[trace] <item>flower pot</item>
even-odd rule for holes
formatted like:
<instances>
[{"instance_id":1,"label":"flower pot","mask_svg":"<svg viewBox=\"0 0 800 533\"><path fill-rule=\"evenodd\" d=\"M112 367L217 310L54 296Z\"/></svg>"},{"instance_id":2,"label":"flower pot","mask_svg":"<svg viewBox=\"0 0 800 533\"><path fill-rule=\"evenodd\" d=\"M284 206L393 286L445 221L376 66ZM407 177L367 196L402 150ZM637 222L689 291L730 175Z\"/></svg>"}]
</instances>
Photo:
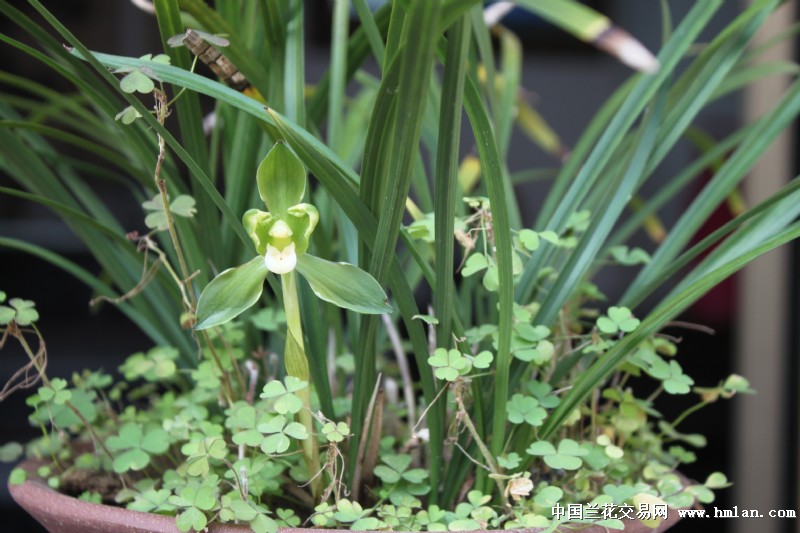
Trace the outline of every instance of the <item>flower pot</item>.
<instances>
[{"instance_id":1,"label":"flower pot","mask_svg":"<svg viewBox=\"0 0 800 533\"><path fill-rule=\"evenodd\" d=\"M14 500L30 514L51 533L180 533L175 524L175 517L134 511L119 507L91 503L62 494L52 489L41 479L32 477L20 485L9 485L10 492ZM668 518L656 529L649 528L637 520L625 520L625 531L629 533L661 533L679 521L678 513L672 510ZM245 533L250 531L249 527L241 525L215 524L208 527L208 533ZM584 527L577 525L582 533L608 533L608 528L597 526ZM279 533L296 533L312 530L296 528L281 528ZM315 533L340 533L341 530L312 529ZM20 466L30 472L35 470L33 463L29 461ZM534 533L543 530L541 528L515 530L521 533ZM565 526L558 531L575 531Z\"/></svg>"}]
</instances>

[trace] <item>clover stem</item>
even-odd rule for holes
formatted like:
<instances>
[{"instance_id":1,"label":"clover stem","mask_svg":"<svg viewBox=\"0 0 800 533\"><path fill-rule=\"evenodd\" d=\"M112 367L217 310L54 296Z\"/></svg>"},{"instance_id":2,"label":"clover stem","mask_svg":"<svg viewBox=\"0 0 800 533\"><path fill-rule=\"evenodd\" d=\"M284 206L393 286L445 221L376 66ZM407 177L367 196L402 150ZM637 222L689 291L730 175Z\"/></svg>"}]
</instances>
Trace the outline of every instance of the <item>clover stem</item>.
<instances>
[{"instance_id":1,"label":"clover stem","mask_svg":"<svg viewBox=\"0 0 800 533\"><path fill-rule=\"evenodd\" d=\"M33 351L24 337L24 333L19 328L16 324L12 323L12 329L8 333L17 339L23 349L38 373L44 385L49 388L53 387L45 372L45 367ZM93 438L94 442L100 446L104 453L113 461L114 457L102 441L95 432L92 426L88 421L72 402L67 400L64 404L79 418ZM45 345L41 334L35 326L32 326L39 340L41 346Z\"/></svg>"},{"instance_id":2,"label":"clover stem","mask_svg":"<svg viewBox=\"0 0 800 533\"><path fill-rule=\"evenodd\" d=\"M303 381L310 382L310 377L308 361L305 353L295 270L281 275L281 279L284 307L287 323L287 335L284 359L287 374ZM320 466L320 460L311 404L310 385L296 393L303 403L303 408L297 414L298 421L305 427L309 437L302 441L303 452L309 476L314 476ZM316 476L310 481L312 491L315 501L319 499L322 487L322 477Z\"/></svg>"},{"instance_id":3,"label":"clover stem","mask_svg":"<svg viewBox=\"0 0 800 533\"><path fill-rule=\"evenodd\" d=\"M461 417L460 420L467 428L493 475L499 475L500 471L496 462L491 452L481 438L470 417L464 403L460 386L456 385L454 388L454 395L458 408L458 413ZM499 494L501 495L505 507L510 508L511 506L506 494L502 483L499 479L495 477L495 481L497 485Z\"/></svg>"},{"instance_id":4,"label":"clover stem","mask_svg":"<svg viewBox=\"0 0 800 533\"><path fill-rule=\"evenodd\" d=\"M187 311L195 312L196 306L196 298L191 283L191 278L174 222L170 207L165 180L160 177L161 169L166 155L165 140L159 133L157 136L159 151L154 172L154 180L160 195L163 205L169 234L175 250L183 278L180 285L186 285L190 307ZM163 127L169 113L167 97L163 91L155 91L156 101L156 118Z\"/></svg>"},{"instance_id":5,"label":"clover stem","mask_svg":"<svg viewBox=\"0 0 800 533\"><path fill-rule=\"evenodd\" d=\"M51 387L50 382L45 372L46 363L43 365L26 340L22 331L16 323L12 322L7 331L11 336L15 337L18 341L34 367L43 383L46 387ZM35 325L32 326L39 340L40 346L43 346L44 340Z\"/></svg>"},{"instance_id":6,"label":"clover stem","mask_svg":"<svg viewBox=\"0 0 800 533\"><path fill-rule=\"evenodd\" d=\"M701 401L701 402L687 409L676 418L671 424L674 429L684 420L690 415L704 407L710 403L712 403L708 401Z\"/></svg>"}]
</instances>

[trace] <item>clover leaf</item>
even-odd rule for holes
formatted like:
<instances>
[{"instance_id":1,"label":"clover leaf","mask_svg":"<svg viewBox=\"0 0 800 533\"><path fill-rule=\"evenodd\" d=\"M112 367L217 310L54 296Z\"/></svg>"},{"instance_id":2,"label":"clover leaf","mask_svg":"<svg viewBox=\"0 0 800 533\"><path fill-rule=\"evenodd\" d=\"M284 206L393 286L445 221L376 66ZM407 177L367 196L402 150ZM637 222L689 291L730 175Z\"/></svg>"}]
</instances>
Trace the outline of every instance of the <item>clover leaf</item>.
<instances>
[{"instance_id":1,"label":"clover leaf","mask_svg":"<svg viewBox=\"0 0 800 533\"><path fill-rule=\"evenodd\" d=\"M752 394L756 392L751 388L748 380L740 375L733 374L726 378L722 385L722 396L727 399L732 397L736 394Z\"/></svg>"},{"instance_id":2,"label":"clover leaf","mask_svg":"<svg viewBox=\"0 0 800 533\"><path fill-rule=\"evenodd\" d=\"M27 403L37 408L30 418L39 424L46 423L51 423L58 427L68 427L86 424L84 422L93 423L97 417L97 409L95 402L97 396L94 390L64 389L66 382L57 378L51 381L51 386L55 382L56 389L42 388L34 395L28 398ZM46 397L54 401L44 400L39 394L43 392Z\"/></svg>"},{"instance_id":3,"label":"clover leaf","mask_svg":"<svg viewBox=\"0 0 800 533\"><path fill-rule=\"evenodd\" d=\"M510 453L502 455L497 458L498 465L507 470L512 470L517 468L521 463L521 457L515 452L510 452Z\"/></svg>"},{"instance_id":4,"label":"clover leaf","mask_svg":"<svg viewBox=\"0 0 800 533\"><path fill-rule=\"evenodd\" d=\"M531 444L527 450L528 454L536 456L543 456L545 463L552 468L556 469L571 470L578 470L583 464L581 457L586 456L589 452L572 439L564 439L559 442L557 450L551 443L544 441L538 441Z\"/></svg>"},{"instance_id":5,"label":"clover leaf","mask_svg":"<svg viewBox=\"0 0 800 533\"><path fill-rule=\"evenodd\" d=\"M275 512L278 518L277 521L278 525L283 527L290 528L294 528L299 527L302 522L300 518L295 514L294 510L290 509L277 508Z\"/></svg>"},{"instance_id":6,"label":"clover leaf","mask_svg":"<svg viewBox=\"0 0 800 533\"><path fill-rule=\"evenodd\" d=\"M117 435L110 436L105 443L112 452L122 452L114 455L113 470L118 473L124 473L131 470L138 471L143 469L150 464L151 456L159 455L165 453L171 444L171 440L168 434L161 428L155 428L145 432L140 424L133 423L126 423L120 429Z\"/></svg>"},{"instance_id":7,"label":"clover leaf","mask_svg":"<svg viewBox=\"0 0 800 533\"><path fill-rule=\"evenodd\" d=\"M637 509L646 508L653 509L659 507L666 507L667 502L656 496L648 493L641 493L633 496L633 504ZM640 519L641 523L648 528L654 529L658 527L664 519L660 516L646 516L641 518Z\"/></svg>"},{"instance_id":8,"label":"clover leaf","mask_svg":"<svg viewBox=\"0 0 800 533\"><path fill-rule=\"evenodd\" d=\"M615 261L622 265L629 266L640 264L646 264L650 262L650 255L642 249L637 247L630 250L627 246L621 245L619 246L614 246L609 250Z\"/></svg>"},{"instance_id":9,"label":"clover leaf","mask_svg":"<svg viewBox=\"0 0 800 533\"><path fill-rule=\"evenodd\" d=\"M150 200L142 203L142 207L146 210L151 212L145 217L145 223L148 228L163 231L168 230L168 225L167 216L162 196L158 193ZM196 212L195 201L193 197L184 194L178 196L170 202L169 206L171 214L186 218L192 218Z\"/></svg>"},{"instance_id":10,"label":"clover leaf","mask_svg":"<svg viewBox=\"0 0 800 533\"><path fill-rule=\"evenodd\" d=\"M8 483L13 486L21 485L26 482L27 476L27 472L20 468L14 468L11 472L8 479Z\"/></svg>"},{"instance_id":11,"label":"clover leaf","mask_svg":"<svg viewBox=\"0 0 800 533\"><path fill-rule=\"evenodd\" d=\"M276 533L278 528L278 523L267 515L266 509L254 502L242 500L238 492L232 492L221 497L221 507L219 511L220 519L225 522L231 522L236 521L249 523L251 530L255 533Z\"/></svg>"},{"instance_id":12,"label":"clover leaf","mask_svg":"<svg viewBox=\"0 0 800 533\"><path fill-rule=\"evenodd\" d=\"M447 381L454 381L460 376L469 372L471 366L468 360L459 350L453 349L437 348L432 356L428 357L428 362L434 369L435 376L439 379Z\"/></svg>"},{"instance_id":13,"label":"clover leaf","mask_svg":"<svg viewBox=\"0 0 800 533\"><path fill-rule=\"evenodd\" d=\"M435 242L435 219L433 213L428 213L418 219L413 221L406 229L409 236L416 240L421 240L425 242L431 243Z\"/></svg>"},{"instance_id":14,"label":"clover leaf","mask_svg":"<svg viewBox=\"0 0 800 533\"><path fill-rule=\"evenodd\" d=\"M533 343L540 341L546 338L550 335L550 330L547 326L541 325L534 325L526 323L519 323L514 326L514 333L518 336L521 341L525 341Z\"/></svg>"},{"instance_id":15,"label":"clover leaf","mask_svg":"<svg viewBox=\"0 0 800 533\"><path fill-rule=\"evenodd\" d=\"M478 353L478 354L471 358L471 363L474 368L483 369L489 368L494 358L492 352L485 350Z\"/></svg>"},{"instance_id":16,"label":"clover leaf","mask_svg":"<svg viewBox=\"0 0 800 533\"><path fill-rule=\"evenodd\" d=\"M258 510L249 503L245 501L236 493L222 495L221 501L220 518L227 522L236 520L245 522L249 522L255 518L258 514Z\"/></svg>"},{"instance_id":17,"label":"clover leaf","mask_svg":"<svg viewBox=\"0 0 800 533\"><path fill-rule=\"evenodd\" d=\"M342 498L337 504L334 516L337 521L344 523L354 522L366 514L361 505L357 502L352 502Z\"/></svg>"},{"instance_id":18,"label":"clover leaf","mask_svg":"<svg viewBox=\"0 0 800 533\"><path fill-rule=\"evenodd\" d=\"M425 526L426 531L447 531L447 527L445 521L447 513L435 505L431 505L428 509L419 511L416 516L416 520L420 525Z\"/></svg>"},{"instance_id":19,"label":"clover leaf","mask_svg":"<svg viewBox=\"0 0 800 533\"><path fill-rule=\"evenodd\" d=\"M522 361L529 362L539 365L543 365L551 361L555 352L555 346L549 340L544 340L535 344L535 347L531 347L520 349L514 351L514 357Z\"/></svg>"},{"instance_id":20,"label":"clover leaf","mask_svg":"<svg viewBox=\"0 0 800 533\"><path fill-rule=\"evenodd\" d=\"M526 513L516 517L508 521L504 524L504 529L522 529L545 528L551 525L551 520L545 516L531 513Z\"/></svg>"},{"instance_id":21,"label":"clover leaf","mask_svg":"<svg viewBox=\"0 0 800 533\"><path fill-rule=\"evenodd\" d=\"M268 436L261 441L261 448L264 453L273 454L283 453L287 451L291 443L290 438L298 440L304 440L309 437L305 426L297 422L290 422L282 415L278 415L269 420L258 424L258 431Z\"/></svg>"},{"instance_id":22,"label":"clover leaf","mask_svg":"<svg viewBox=\"0 0 800 533\"><path fill-rule=\"evenodd\" d=\"M684 374L678 362L674 360L667 362L659 358L651 360L651 366L647 370L648 374L657 379L661 380L665 391L671 394L685 394L689 393L695 381L689 376Z\"/></svg>"},{"instance_id":23,"label":"clover leaf","mask_svg":"<svg viewBox=\"0 0 800 533\"><path fill-rule=\"evenodd\" d=\"M257 416L256 409L251 405L240 401L233 405L228 411L228 416L226 420L226 427L241 430L234 433L231 440L238 445L245 445L255 447L260 445L263 439L263 435L257 429Z\"/></svg>"},{"instance_id":24,"label":"clover leaf","mask_svg":"<svg viewBox=\"0 0 800 533\"><path fill-rule=\"evenodd\" d=\"M412 460L410 455L406 454L386 454L380 457L384 464L376 466L373 473L386 484L394 484L404 480L412 484L420 484L428 477L428 473L422 469L409 469Z\"/></svg>"},{"instance_id":25,"label":"clover leaf","mask_svg":"<svg viewBox=\"0 0 800 533\"><path fill-rule=\"evenodd\" d=\"M486 256L480 253L473 253L467 260L461 271L462 276L468 277L475 273L485 269L489 266L489 262Z\"/></svg>"},{"instance_id":26,"label":"clover leaf","mask_svg":"<svg viewBox=\"0 0 800 533\"><path fill-rule=\"evenodd\" d=\"M120 368L126 379L131 381L142 378L149 382L160 382L177 376L177 366L175 362L179 355L179 351L173 347L163 346L156 346L146 353L142 352L138 352L129 356Z\"/></svg>"},{"instance_id":27,"label":"clover leaf","mask_svg":"<svg viewBox=\"0 0 800 533\"><path fill-rule=\"evenodd\" d=\"M538 236L542 239L554 245L558 246L562 244L561 240L556 232L549 230L545 230L547 231L538 232Z\"/></svg>"},{"instance_id":28,"label":"clover leaf","mask_svg":"<svg viewBox=\"0 0 800 533\"><path fill-rule=\"evenodd\" d=\"M71 399L72 395L71 391L66 388L68 384L67 381L61 378L55 378L49 381L51 382L49 386L40 387L37 392L42 401L46 402L50 402L56 405L64 405Z\"/></svg>"},{"instance_id":29,"label":"clover leaf","mask_svg":"<svg viewBox=\"0 0 800 533\"><path fill-rule=\"evenodd\" d=\"M711 489L723 489L731 486L732 485L724 474L720 472L714 472L708 476L703 485Z\"/></svg>"},{"instance_id":30,"label":"clover leaf","mask_svg":"<svg viewBox=\"0 0 800 533\"><path fill-rule=\"evenodd\" d=\"M674 445L669 447L668 452L677 461L684 464L688 464L693 463L697 460L697 456L694 452L687 450L681 446Z\"/></svg>"},{"instance_id":31,"label":"clover leaf","mask_svg":"<svg viewBox=\"0 0 800 533\"><path fill-rule=\"evenodd\" d=\"M331 421L324 424L322 428L322 432L328 442L341 442L350 434L350 429L346 423L342 422L335 423Z\"/></svg>"},{"instance_id":32,"label":"clover leaf","mask_svg":"<svg viewBox=\"0 0 800 533\"><path fill-rule=\"evenodd\" d=\"M169 512L175 510L175 506L168 501L171 494L170 490L150 488L134 496L134 501L127 505L128 509L141 512L156 512L154 513Z\"/></svg>"},{"instance_id":33,"label":"clover leaf","mask_svg":"<svg viewBox=\"0 0 800 533\"><path fill-rule=\"evenodd\" d=\"M539 426L543 423L547 413L543 408L539 406L539 402L534 398L518 394L514 394L506 406L508 420L515 424L521 424L524 422L534 427Z\"/></svg>"},{"instance_id":34,"label":"clover leaf","mask_svg":"<svg viewBox=\"0 0 800 533\"><path fill-rule=\"evenodd\" d=\"M607 435L603 434L596 437L596 443L603 448L604 454L608 457L612 459L618 459L622 458L624 454L623 450L619 447L613 444L612 440Z\"/></svg>"},{"instance_id":35,"label":"clover leaf","mask_svg":"<svg viewBox=\"0 0 800 533\"><path fill-rule=\"evenodd\" d=\"M16 315L16 310L13 308L4 305L0 305L0 325L6 325L11 323ZM0 295L2 295L2 299L0 299L0 303L3 303L5 300L5 293L0 292Z\"/></svg>"},{"instance_id":36,"label":"clover leaf","mask_svg":"<svg viewBox=\"0 0 800 533\"><path fill-rule=\"evenodd\" d=\"M705 504L709 504L713 502L715 498L713 491L706 487L702 485L691 485L685 488L686 493L698 501Z\"/></svg>"},{"instance_id":37,"label":"clover leaf","mask_svg":"<svg viewBox=\"0 0 800 533\"><path fill-rule=\"evenodd\" d=\"M130 93L139 92L143 94L147 94L153 91L155 87L153 80L157 78L148 67L124 67L115 70L116 73L128 73L120 81L120 88L123 92ZM164 54L160 54L153 57L150 53L140 57L141 60L155 62L168 65L170 61L168 56Z\"/></svg>"},{"instance_id":38,"label":"clover leaf","mask_svg":"<svg viewBox=\"0 0 800 533\"><path fill-rule=\"evenodd\" d=\"M213 510L217 505L217 495L216 488L208 484L204 484L199 487L187 486L180 490L178 494L170 497L169 502L178 508L185 509L176 516L176 524L179 530L183 532L204 530L208 522L205 512Z\"/></svg>"},{"instance_id":39,"label":"clover leaf","mask_svg":"<svg viewBox=\"0 0 800 533\"><path fill-rule=\"evenodd\" d=\"M123 92L130 93L141 92L139 93L146 94L151 93L155 87L153 80L141 71L136 70L129 73L120 80L120 88Z\"/></svg>"},{"instance_id":40,"label":"clover leaf","mask_svg":"<svg viewBox=\"0 0 800 533\"><path fill-rule=\"evenodd\" d=\"M521 245L527 250L532 252L537 250L540 245L540 238L538 233L532 230L528 229L524 229L519 232L517 236Z\"/></svg>"},{"instance_id":41,"label":"clover leaf","mask_svg":"<svg viewBox=\"0 0 800 533\"><path fill-rule=\"evenodd\" d=\"M560 399L556 396L552 394L552 387L549 383L537 381L531 381L528 385L528 389L535 398L539 401L539 405L547 409L552 409L558 406Z\"/></svg>"},{"instance_id":42,"label":"clover leaf","mask_svg":"<svg viewBox=\"0 0 800 533\"><path fill-rule=\"evenodd\" d=\"M125 125L129 125L142 116L133 106L127 106L113 118L117 121L121 121Z\"/></svg>"},{"instance_id":43,"label":"clover leaf","mask_svg":"<svg viewBox=\"0 0 800 533\"><path fill-rule=\"evenodd\" d=\"M627 333L633 331L641 322L634 317L629 309L625 307L617 307L613 306L608 309L607 316L602 316L597 319L597 327L601 332L614 335L620 332Z\"/></svg>"},{"instance_id":44,"label":"clover leaf","mask_svg":"<svg viewBox=\"0 0 800 533\"><path fill-rule=\"evenodd\" d=\"M182 446L181 451L187 458L187 466L186 473L191 476L208 476L210 469L210 459L223 460L227 455L227 445L223 439L217 436L198 438L188 442Z\"/></svg>"},{"instance_id":45,"label":"clover leaf","mask_svg":"<svg viewBox=\"0 0 800 533\"><path fill-rule=\"evenodd\" d=\"M547 486L538 491L534 497L534 503L542 507L551 508L564 497L563 489L553 486Z\"/></svg>"},{"instance_id":46,"label":"clover leaf","mask_svg":"<svg viewBox=\"0 0 800 533\"><path fill-rule=\"evenodd\" d=\"M29 326L39 319L39 315L36 309L33 301L17 298L13 298L8 302L10 306L0 305L0 325L5 325L10 324L13 320L19 326ZM0 300L0 304L5 301L5 293L2 293L4 297Z\"/></svg>"},{"instance_id":47,"label":"clover leaf","mask_svg":"<svg viewBox=\"0 0 800 533\"><path fill-rule=\"evenodd\" d=\"M271 381L264 386L263 391L260 397L274 400L273 408L281 415L298 413L302 408L303 402L295 393L306 388L308 383L293 376L286 376L284 382L277 380Z\"/></svg>"}]
</instances>

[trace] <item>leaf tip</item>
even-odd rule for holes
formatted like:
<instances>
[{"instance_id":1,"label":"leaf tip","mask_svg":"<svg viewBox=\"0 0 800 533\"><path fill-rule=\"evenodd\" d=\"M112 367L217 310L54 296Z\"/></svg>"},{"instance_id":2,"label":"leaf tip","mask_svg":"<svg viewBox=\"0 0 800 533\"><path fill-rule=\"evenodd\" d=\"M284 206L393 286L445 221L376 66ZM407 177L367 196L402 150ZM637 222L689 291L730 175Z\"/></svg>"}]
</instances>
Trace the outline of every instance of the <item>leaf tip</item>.
<instances>
[{"instance_id":1,"label":"leaf tip","mask_svg":"<svg viewBox=\"0 0 800 533\"><path fill-rule=\"evenodd\" d=\"M596 40L596 45L618 58L623 63L635 69L648 74L652 74L658 71L660 67L660 63L652 53L639 41L623 30L615 27L611 27L600 35Z\"/></svg>"}]
</instances>

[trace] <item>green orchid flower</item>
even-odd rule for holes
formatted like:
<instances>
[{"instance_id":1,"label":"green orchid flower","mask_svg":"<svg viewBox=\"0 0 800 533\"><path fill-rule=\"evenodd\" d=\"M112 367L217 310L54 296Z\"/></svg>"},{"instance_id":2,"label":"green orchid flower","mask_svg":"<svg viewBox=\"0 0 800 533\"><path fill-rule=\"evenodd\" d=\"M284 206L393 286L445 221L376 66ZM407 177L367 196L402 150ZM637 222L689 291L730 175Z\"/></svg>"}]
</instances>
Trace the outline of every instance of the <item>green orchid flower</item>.
<instances>
[{"instance_id":1,"label":"green orchid flower","mask_svg":"<svg viewBox=\"0 0 800 533\"><path fill-rule=\"evenodd\" d=\"M255 304L261 296L265 279L270 272L280 276L292 275L296 271L306 279L317 296L324 300L361 313L376 314L391 312L386 295L375 279L364 271L350 264L330 262L307 253L311 236L319 220L319 213L313 205L302 202L306 187L306 172L301 162L286 144L278 141L257 168L257 181L259 194L268 210L250 209L243 216L243 226L253 241L258 255L243 265L222 271L203 291L198 302L196 329L202 330L228 322Z\"/></svg>"}]
</instances>

